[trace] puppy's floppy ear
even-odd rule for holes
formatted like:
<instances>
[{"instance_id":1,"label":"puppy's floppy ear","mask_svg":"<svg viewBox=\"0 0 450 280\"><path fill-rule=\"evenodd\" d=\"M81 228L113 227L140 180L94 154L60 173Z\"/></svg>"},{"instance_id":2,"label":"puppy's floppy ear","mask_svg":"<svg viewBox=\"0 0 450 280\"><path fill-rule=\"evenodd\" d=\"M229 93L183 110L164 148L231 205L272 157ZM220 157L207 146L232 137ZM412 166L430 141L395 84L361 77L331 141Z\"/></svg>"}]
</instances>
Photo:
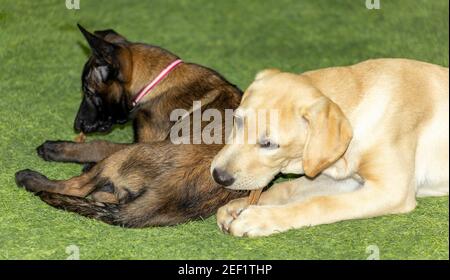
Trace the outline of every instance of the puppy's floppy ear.
<instances>
[{"instance_id":1,"label":"puppy's floppy ear","mask_svg":"<svg viewBox=\"0 0 450 280\"><path fill-rule=\"evenodd\" d=\"M120 47L101 38L89 32L80 25L76 24L86 39L93 53L94 57L98 59L100 63L105 63L110 65L114 65L115 61L116 53Z\"/></svg>"},{"instance_id":2,"label":"puppy's floppy ear","mask_svg":"<svg viewBox=\"0 0 450 280\"><path fill-rule=\"evenodd\" d=\"M94 34L108 42L117 44L118 43L126 43L128 42L126 38L115 31L111 29L106 29L108 30L99 30L94 32Z\"/></svg>"},{"instance_id":3,"label":"puppy's floppy ear","mask_svg":"<svg viewBox=\"0 0 450 280\"><path fill-rule=\"evenodd\" d=\"M338 105L325 96L321 96L318 100L308 107L301 109L301 115L308 123L308 133L306 142L303 153L303 167L305 174L309 177L314 177L333 163L345 153L352 138L352 129L350 123L341 110Z\"/></svg>"},{"instance_id":4,"label":"puppy's floppy ear","mask_svg":"<svg viewBox=\"0 0 450 280\"><path fill-rule=\"evenodd\" d=\"M275 68L272 68L268 69L262 70L257 73L255 77L255 81L259 80L272 76L281 72L281 70Z\"/></svg>"}]
</instances>

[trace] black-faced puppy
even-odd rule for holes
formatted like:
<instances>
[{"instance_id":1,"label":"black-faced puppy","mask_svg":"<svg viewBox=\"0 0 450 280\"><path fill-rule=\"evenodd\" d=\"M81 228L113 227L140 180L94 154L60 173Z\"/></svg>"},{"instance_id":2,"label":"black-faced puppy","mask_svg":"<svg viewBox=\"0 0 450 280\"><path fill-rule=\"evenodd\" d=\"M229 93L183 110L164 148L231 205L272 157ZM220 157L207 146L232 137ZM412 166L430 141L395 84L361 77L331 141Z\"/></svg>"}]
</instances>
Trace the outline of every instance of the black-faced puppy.
<instances>
[{"instance_id":1,"label":"black-faced puppy","mask_svg":"<svg viewBox=\"0 0 450 280\"><path fill-rule=\"evenodd\" d=\"M88 163L96 163L92 168L83 174L68 180L51 180L36 172L29 170L20 171L15 175L18 185L38 194L42 200L55 207L77 212L82 215L99 219L108 223L130 227L139 227L161 225L171 225L210 215L219 207L234 198L244 196L245 192L234 192L222 189L209 176L210 161L223 145L201 143L197 145L190 144L174 145L169 138L171 128L177 121L169 118L174 109L182 109L192 113L193 101L201 101L201 107L196 110L216 109L223 116L226 109L235 109L241 100L241 91L214 71L196 64L181 62L177 56L159 47L140 43L132 43L112 30L98 31L93 34L80 27L93 52L85 65L82 75L83 98L74 123L74 129L85 133L110 131L113 125L133 121L136 144L113 143L106 141L94 141L86 143L77 143L69 141L47 141L37 149L40 156L49 161ZM202 120L202 127L211 122ZM187 119L193 118L191 113Z\"/></svg>"}]
</instances>

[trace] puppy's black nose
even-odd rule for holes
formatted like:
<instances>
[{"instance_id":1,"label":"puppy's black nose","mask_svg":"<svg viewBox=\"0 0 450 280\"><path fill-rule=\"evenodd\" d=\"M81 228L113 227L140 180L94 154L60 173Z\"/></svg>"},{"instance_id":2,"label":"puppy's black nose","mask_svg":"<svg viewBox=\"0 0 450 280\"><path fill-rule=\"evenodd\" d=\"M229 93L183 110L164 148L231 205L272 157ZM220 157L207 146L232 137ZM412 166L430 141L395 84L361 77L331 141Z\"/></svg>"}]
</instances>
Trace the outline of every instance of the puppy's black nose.
<instances>
[{"instance_id":1,"label":"puppy's black nose","mask_svg":"<svg viewBox=\"0 0 450 280\"><path fill-rule=\"evenodd\" d=\"M83 121L81 120L77 117L74 123L74 130L77 132L81 132L82 128Z\"/></svg>"},{"instance_id":2,"label":"puppy's black nose","mask_svg":"<svg viewBox=\"0 0 450 280\"><path fill-rule=\"evenodd\" d=\"M215 167L212 173L213 179L219 184L225 186L229 186L233 184L235 180L230 174L223 170L216 168Z\"/></svg>"}]
</instances>

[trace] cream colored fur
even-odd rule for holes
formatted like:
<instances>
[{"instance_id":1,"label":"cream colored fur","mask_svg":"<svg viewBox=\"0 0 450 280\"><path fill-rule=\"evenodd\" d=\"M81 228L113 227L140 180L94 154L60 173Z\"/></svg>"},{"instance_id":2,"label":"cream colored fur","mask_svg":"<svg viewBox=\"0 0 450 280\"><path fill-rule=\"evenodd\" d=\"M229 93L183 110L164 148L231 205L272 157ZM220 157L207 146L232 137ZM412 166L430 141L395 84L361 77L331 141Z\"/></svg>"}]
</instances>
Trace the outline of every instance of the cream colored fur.
<instances>
[{"instance_id":1,"label":"cream colored fur","mask_svg":"<svg viewBox=\"0 0 450 280\"><path fill-rule=\"evenodd\" d=\"M416 207L416 196L438 196L449 195L449 69L435 65L406 59L378 59L363 62L352 66L328 68L296 75L271 69L260 72L245 93L239 109L240 116L244 119L250 110L273 109L278 111L280 123L273 131L257 131L280 148L263 148L257 143L227 144L214 159L211 169L220 168L234 177L235 181L229 188L234 189L256 189L266 186L279 173L294 173L307 175L298 179L277 184L264 192L258 205L248 206L245 199L238 199L220 208L217 215L218 225L225 231L236 236L263 236L292 229L346 220L409 212Z\"/></svg>"}]
</instances>

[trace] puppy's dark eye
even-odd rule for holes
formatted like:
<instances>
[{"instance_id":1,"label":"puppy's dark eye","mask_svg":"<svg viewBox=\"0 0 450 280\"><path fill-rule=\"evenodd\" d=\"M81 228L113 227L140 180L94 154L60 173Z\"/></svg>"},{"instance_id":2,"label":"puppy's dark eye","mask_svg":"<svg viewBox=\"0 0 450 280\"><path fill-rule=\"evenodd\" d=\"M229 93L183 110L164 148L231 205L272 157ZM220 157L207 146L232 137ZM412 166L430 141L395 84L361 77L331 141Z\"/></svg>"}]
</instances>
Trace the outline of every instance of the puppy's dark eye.
<instances>
[{"instance_id":1,"label":"puppy's dark eye","mask_svg":"<svg viewBox=\"0 0 450 280\"><path fill-rule=\"evenodd\" d=\"M101 98L97 95L93 94L91 97L91 99L94 104L97 108L101 108L102 106L102 102Z\"/></svg>"},{"instance_id":2,"label":"puppy's dark eye","mask_svg":"<svg viewBox=\"0 0 450 280\"><path fill-rule=\"evenodd\" d=\"M280 147L279 144L274 143L272 142L268 139L264 139L262 140L261 140L259 144L261 148L268 149L278 149Z\"/></svg>"},{"instance_id":3,"label":"puppy's dark eye","mask_svg":"<svg viewBox=\"0 0 450 280\"><path fill-rule=\"evenodd\" d=\"M86 96L89 98L94 98L94 93L89 90L86 90L84 91Z\"/></svg>"},{"instance_id":4,"label":"puppy's dark eye","mask_svg":"<svg viewBox=\"0 0 450 280\"><path fill-rule=\"evenodd\" d=\"M102 106L102 101L100 97L96 94L89 90L87 90L86 92L85 90L85 95L97 108L101 108Z\"/></svg>"}]
</instances>

